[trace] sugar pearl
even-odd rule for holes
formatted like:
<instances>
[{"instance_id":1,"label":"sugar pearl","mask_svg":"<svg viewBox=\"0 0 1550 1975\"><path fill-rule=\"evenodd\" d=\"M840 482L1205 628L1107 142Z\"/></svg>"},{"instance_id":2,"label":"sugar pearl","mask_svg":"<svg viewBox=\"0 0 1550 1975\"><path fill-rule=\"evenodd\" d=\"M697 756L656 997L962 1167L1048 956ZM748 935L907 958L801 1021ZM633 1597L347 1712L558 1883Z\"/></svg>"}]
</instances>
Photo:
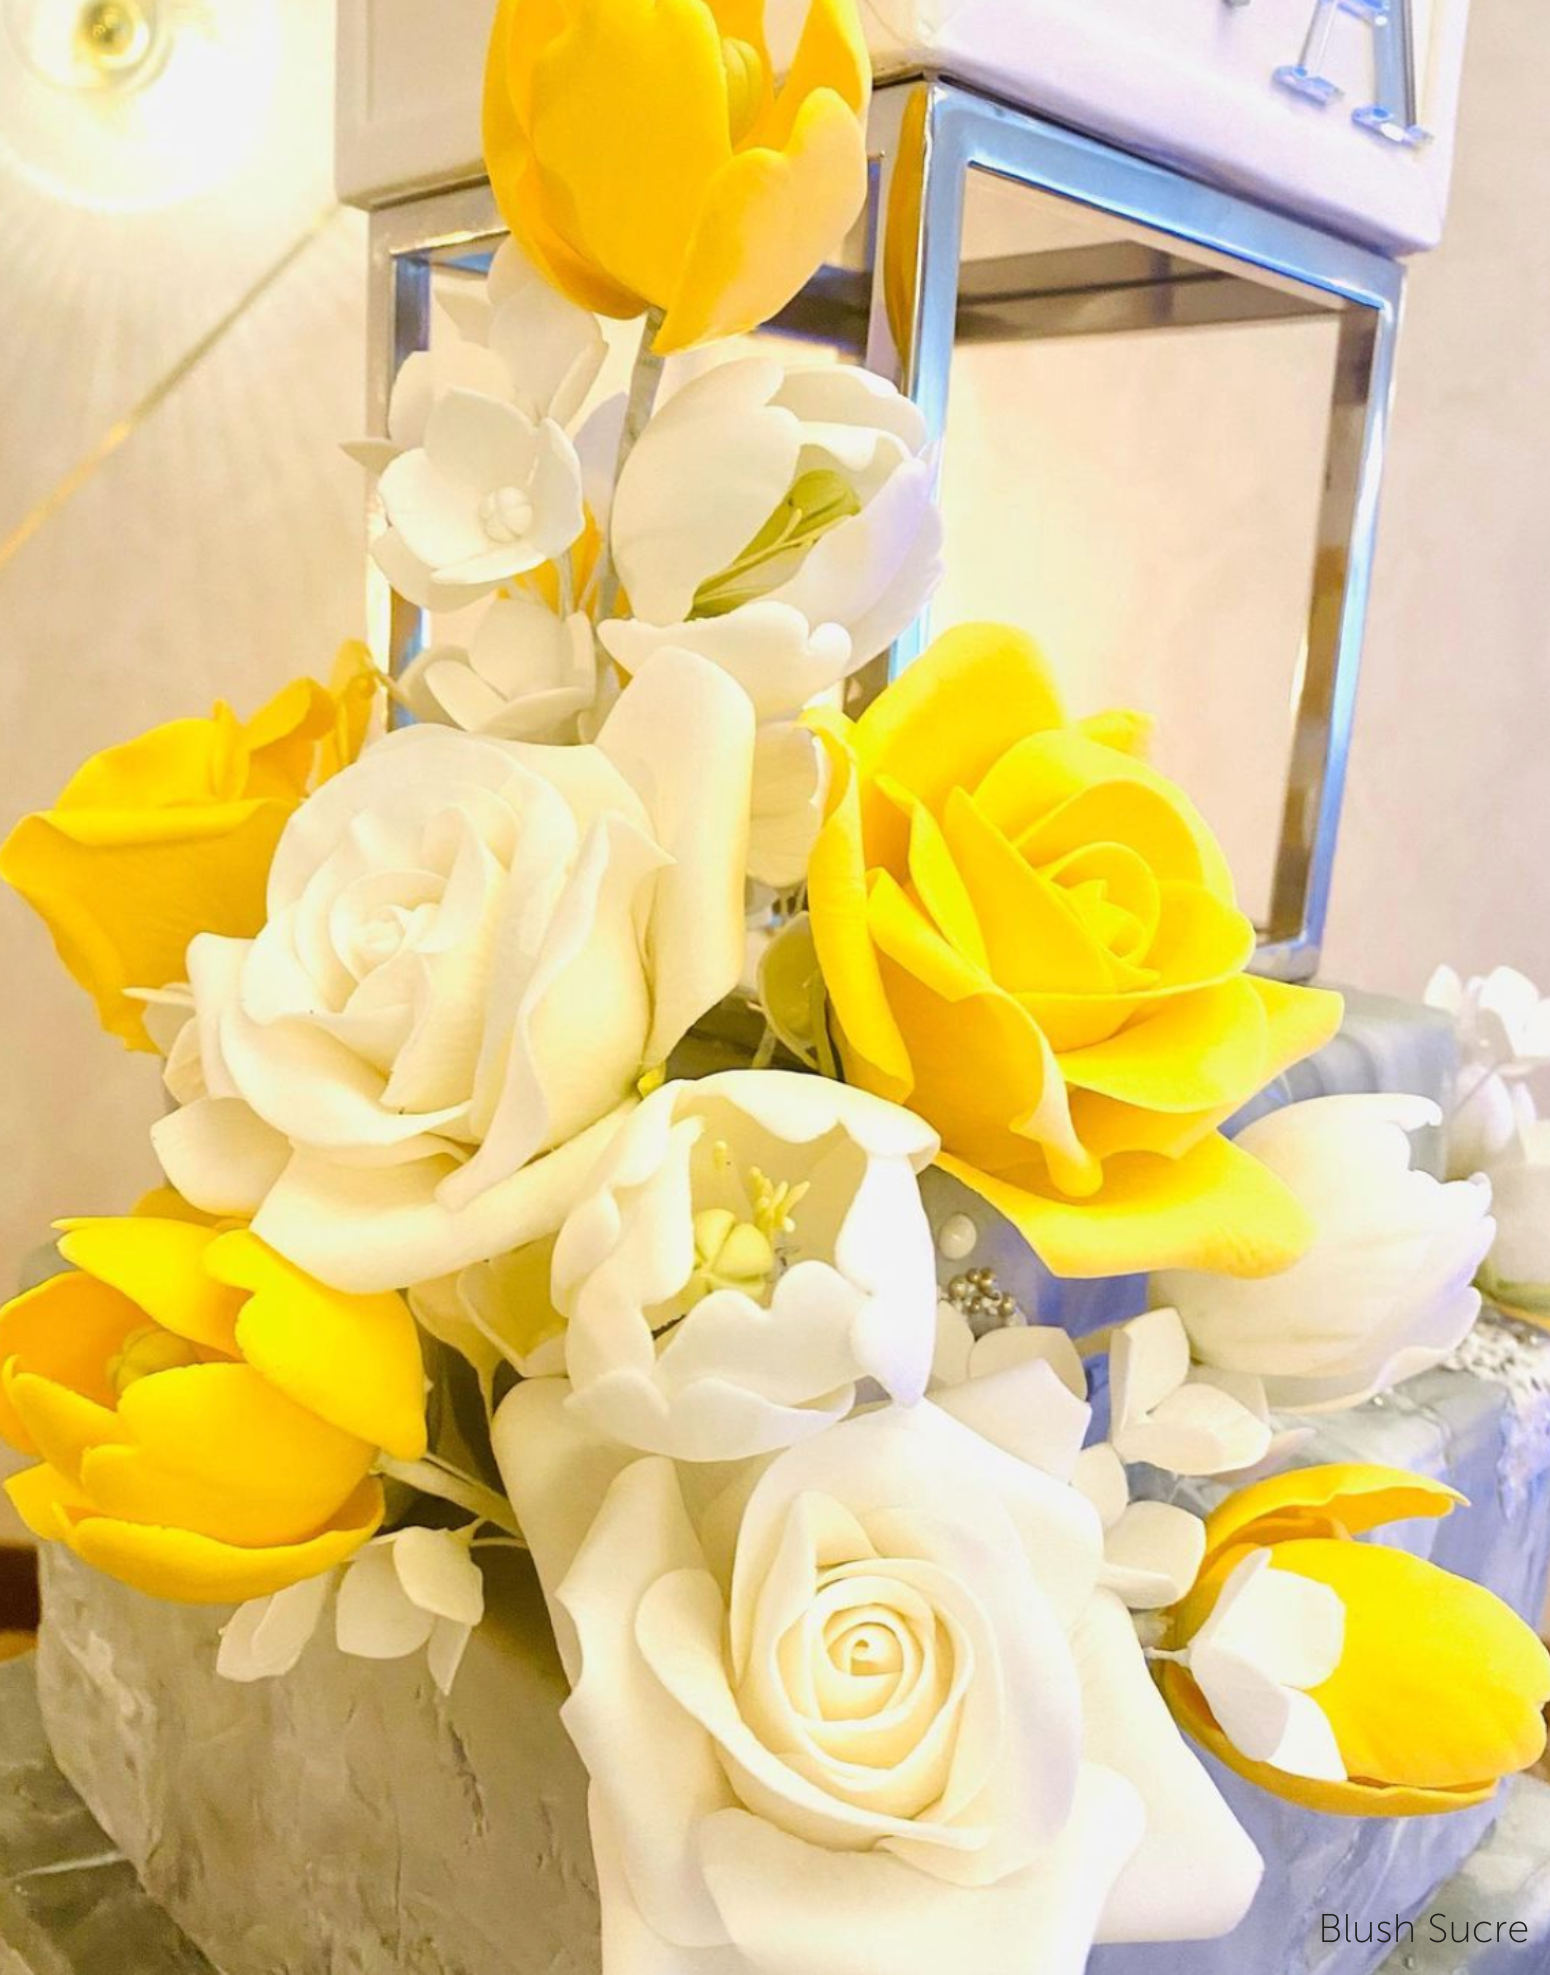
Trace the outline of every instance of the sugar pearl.
<instances>
[{"instance_id":1,"label":"sugar pearl","mask_svg":"<svg viewBox=\"0 0 1550 1975\"><path fill-rule=\"evenodd\" d=\"M937 1245L941 1254L950 1261L962 1261L973 1252L978 1243L979 1231L974 1221L965 1213L952 1214L943 1224L938 1234Z\"/></svg>"}]
</instances>

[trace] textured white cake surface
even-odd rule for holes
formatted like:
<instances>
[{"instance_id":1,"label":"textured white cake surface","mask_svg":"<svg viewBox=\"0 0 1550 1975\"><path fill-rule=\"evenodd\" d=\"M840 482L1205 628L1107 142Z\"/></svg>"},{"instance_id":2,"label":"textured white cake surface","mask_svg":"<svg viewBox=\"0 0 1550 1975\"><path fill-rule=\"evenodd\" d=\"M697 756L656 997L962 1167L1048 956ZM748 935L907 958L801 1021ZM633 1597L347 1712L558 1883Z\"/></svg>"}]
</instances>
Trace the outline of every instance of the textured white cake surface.
<instances>
[{"instance_id":1,"label":"textured white cake surface","mask_svg":"<svg viewBox=\"0 0 1550 1975\"><path fill-rule=\"evenodd\" d=\"M1354 125L1351 112L1372 102L1376 85L1372 27L1340 11L1320 70L1344 94L1322 106L1276 84L1275 72L1299 61L1316 0L887 0L861 0L868 39L880 79L928 70L967 79L1002 98L1342 232L1402 252L1431 247L1440 236L1446 206L1469 0L1395 0L1411 9L1415 45L1416 109L1431 141L1414 149ZM494 0L438 0L436 7L406 5L404 0L339 0L337 179L342 198L364 206L482 177L479 141L481 77ZM798 11L793 0L770 0L775 34Z\"/></svg>"}]
</instances>

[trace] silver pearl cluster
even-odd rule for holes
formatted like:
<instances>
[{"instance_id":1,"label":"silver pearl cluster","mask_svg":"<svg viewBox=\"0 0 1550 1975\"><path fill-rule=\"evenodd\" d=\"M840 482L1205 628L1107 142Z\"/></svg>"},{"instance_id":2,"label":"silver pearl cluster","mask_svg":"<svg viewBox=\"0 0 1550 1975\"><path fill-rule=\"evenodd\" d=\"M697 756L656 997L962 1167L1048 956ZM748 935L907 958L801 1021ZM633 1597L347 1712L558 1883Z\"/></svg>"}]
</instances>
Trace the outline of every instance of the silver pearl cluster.
<instances>
[{"instance_id":1,"label":"silver pearl cluster","mask_svg":"<svg viewBox=\"0 0 1550 1975\"><path fill-rule=\"evenodd\" d=\"M945 1299L966 1318L976 1337L995 1329L1028 1324L1029 1318L1015 1297L1001 1287L994 1270L986 1266L965 1271L951 1278L942 1292Z\"/></svg>"}]
</instances>

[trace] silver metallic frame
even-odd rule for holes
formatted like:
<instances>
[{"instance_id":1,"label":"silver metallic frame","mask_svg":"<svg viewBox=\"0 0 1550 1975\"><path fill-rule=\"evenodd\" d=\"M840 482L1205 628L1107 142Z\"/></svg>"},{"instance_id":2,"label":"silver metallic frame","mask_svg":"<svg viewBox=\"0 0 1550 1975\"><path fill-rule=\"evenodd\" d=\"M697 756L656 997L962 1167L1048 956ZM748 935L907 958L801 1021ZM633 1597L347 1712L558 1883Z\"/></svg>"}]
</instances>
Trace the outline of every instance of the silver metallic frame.
<instances>
[{"instance_id":1,"label":"silver metallic frame","mask_svg":"<svg viewBox=\"0 0 1550 1975\"><path fill-rule=\"evenodd\" d=\"M1269 315L1316 290L1340 305L1336 376L1305 650L1268 923L1262 929L1255 970L1287 980L1314 974L1326 917L1354 710L1403 285L1402 267L1379 254L934 76L889 81L874 93L870 132L874 190L857 267L824 269L771 328L848 346L917 401L937 439L945 432L952 356L964 297L960 255L967 174L978 169L1113 215L1158 240L1188 244L1194 266L1254 276ZM389 392L399 362L428 341L431 267L477 263L504 232L489 186L480 182L381 208L372 214L368 385L372 430L384 431ZM1023 334L1070 334L1135 324L1094 306L1102 287L1089 288L1079 311L1046 294L1010 298L1030 313ZM1145 296L1148 323L1219 319L1227 288L1160 278ZM395 671L420 647L422 618L373 575L371 619ZM929 629L924 619L855 684L866 698L918 654Z\"/></svg>"}]
</instances>

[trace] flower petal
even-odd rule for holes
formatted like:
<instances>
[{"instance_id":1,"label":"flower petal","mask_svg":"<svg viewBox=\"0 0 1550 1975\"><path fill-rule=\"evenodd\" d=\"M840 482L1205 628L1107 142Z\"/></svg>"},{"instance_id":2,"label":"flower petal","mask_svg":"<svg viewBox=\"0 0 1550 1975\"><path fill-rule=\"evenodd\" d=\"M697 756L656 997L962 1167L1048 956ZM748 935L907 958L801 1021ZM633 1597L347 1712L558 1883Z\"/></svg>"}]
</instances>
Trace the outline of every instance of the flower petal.
<instances>
[{"instance_id":1,"label":"flower petal","mask_svg":"<svg viewBox=\"0 0 1550 1975\"><path fill-rule=\"evenodd\" d=\"M368 1474L375 1449L306 1412L245 1364L203 1364L143 1376L125 1389L118 1406L119 1441L88 1448L81 1457L81 1485L98 1509L109 1516L186 1528L222 1541L257 1547L299 1542L331 1519Z\"/></svg>"},{"instance_id":2,"label":"flower petal","mask_svg":"<svg viewBox=\"0 0 1550 1975\"><path fill-rule=\"evenodd\" d=\"M76 1271L50 1277L0 1308L0 1366L41 1374L107 1409L116 1403L116 1393L108 1374L109 1362L132 1331L145 1325L145 1312L121 1292ZM0 1388L0 1435L24 1454L37 1452L28 1431Z\"/></svg>"},{"instance_id":3,"label":"flower petal","mask_svg":"<svg viewBox=\"0 0 1550 1975\"><path fill-rule=\"evenodd\" d=\"M331 1590L331 1575L326 1572L260 1599L245 1601L222 1629L216 1669L220 1677L243 1683L283 1676L294 1668L313 1635Z\"/></svg>"},{"instance_id":4,"label":"flower petal","mask_svg":"<svg viewBox=\"0 0 1550 1975\"><path fill-rule=\"evenodd\" d=\"M1295 1527L1310 1535L1326 1533L1338 1526L1356 1536L1393 1521L1417 1517L1441 1518L1466 1499L1440 1480L1374 1464L1336 1463L1298 1469L1252 1484L1233 1493L1207 1519L1209 1554L1218 1556L1231 1542L1260 1540L1256 1526Z\"/></svg>"},{"instance_id":5,"label":"flower petal","mask_svg":"<svg viewBox=\"0 0 1550 1975\"><path fill-rule=\"evenodd\" d=\"M1185 1266L1246 1275L1269 1274L1288 1266L1306 1249L1313 1231L1299 1203L1267 1169L1215 1133L1176 1160L1145 1153L1119 1155L1104 1162L1100 1190L1082 1199L1068 1202L992 1176L945 1152L938 1163L1010 1219L1041 1259L1057 1276L1092 1277L1145 1272L1155 1268Z\"/></svg>"},{"instance_id":6,"label":"flower petal","mask_svg":"<svg viewBox=\"0 0 1550 1975\"><path fill-rule=\"evenodd\" d=\"M1076 1633L1075 1648L1083 1686L1086 1753L1091 1761L1127 1780L1145 1804L1144 1834L1121 1864L1096 1937L1103 1942L1206 1939L1230 1932L1248 1910L1264 1870L1260 1856L1203 1767L1174 1727L1140 1650L1131 1619L1117 1598L1101 1592L1086 1610Z\"/></svg>"},{"instance_id":7,"label":"flower petal","mask_svg":"<svg viewBox=\"0 0 1550 1975\"><path fill-rule=\"evenodd\" d=\"M67 1541L86 1563L152 1596L179 1602L230 1605L266 1596L346 1561L378 1528L384 1511L380 1484L365 1480L325 1530L299 1543L246 1549L176 1528L124 1522L89 1514L74 1522Z\"/></svg>"},{"instance_id":8,"label":"flower petal","mask_svg":"<svg viewBox=\"0 0 1550 1975\"><path fill-rule=\"evenodd\" d=\"M781 1970L783 1975L854 1975L857 1969L888 1969L891 1975L939 1975L944 1968L1037 1968L1040 1975L1080 1975L1116 1879L1142 1837L1143 1817L1136 1791L1113 1772L1088 1764L1082 1771L1071 1816L1038 1862L989 1886L948 1886L882 1852L837 1851L814 1845L740 1809L728 1809L707 1819L699 1839L706 1878L728 1932L750 1966Z\"/></svg>"},{"instance_id":9,"label":"flower petal","mask_svg":"<svg viewBox=\"0 0 1550 1975\"><path fill-rule=\"evenodd\" d=\"M1312 1692L1331 1724L1349 1775L1403 1787L1456 1790L1515 1772L1537 1761L1545 1746L1544 1708L1550 1700L1550 1655L1529 1626L1493 1593L1409 1553L1375 1544L1316 1538L1275 1544L1274 1568L1330 1588L1345 1607L1345 1643L1335 1672Z\"/></svg>"},{"instance_id":10,"label":"flower petal","mask_svg":"<svg viewBox=\"0 0 1550 1975\"><path fill-rule=\"evenodd\" d=\"M136 1216L65 1221L59 1249L62 1258L129 1298L154 1322L195 1344L233 1357L236 1353L235 1323L242 1298L208 1272L209 1251L217 1237L213 1229L182 1221Z\"/></svg>"},{"instance_id":11,"label":"flower petal","mask_svg":"<svg viewBox=\"0 0 1550 1975\"><path fill-rule=\"evenodd\" d=\"M363 1297L334 1290L305 1273L248 1232L237 1230L218 1236L208 1253L208 1270L220 1281L249 1293L237 1320L236 1341L246 1361L298 1404L341 1430L407 1461L420 1458L426 1445L423 1360L414 1321L402 1297L389 1291Z\"/></svg>"},{"instance_id":12,"label":"flower petal","mask_svg":"<svg viewBox=\"0 0 1550 1975\"><path fill-rule=\"evenodd\" d=\"M654 349L664 355L708 340L752 331L778 313L825 262L836 256L866 197L866 141L862 118L834 91L821 87L803 100L783 150L756 148L736 154L708 183Z\"/></svg>"},{"instance_id":13,"label":"flower petal","mask_svg":"<svg viewBox=\"0 0 1550 1975\"><path fill-rule=\"evenodd\" d=\"M646 942L653 992L652 1026L645 1053L646 1066L660 1064L696 1020L735 986L742 969L744 941L743 893L755 725L749 700L720 669L689 653L666 651L657 653L620 696L599 734L597 746L638 792L650 811L655 839L674 861L659 876Z\"/></svg>"}]
</instances>

